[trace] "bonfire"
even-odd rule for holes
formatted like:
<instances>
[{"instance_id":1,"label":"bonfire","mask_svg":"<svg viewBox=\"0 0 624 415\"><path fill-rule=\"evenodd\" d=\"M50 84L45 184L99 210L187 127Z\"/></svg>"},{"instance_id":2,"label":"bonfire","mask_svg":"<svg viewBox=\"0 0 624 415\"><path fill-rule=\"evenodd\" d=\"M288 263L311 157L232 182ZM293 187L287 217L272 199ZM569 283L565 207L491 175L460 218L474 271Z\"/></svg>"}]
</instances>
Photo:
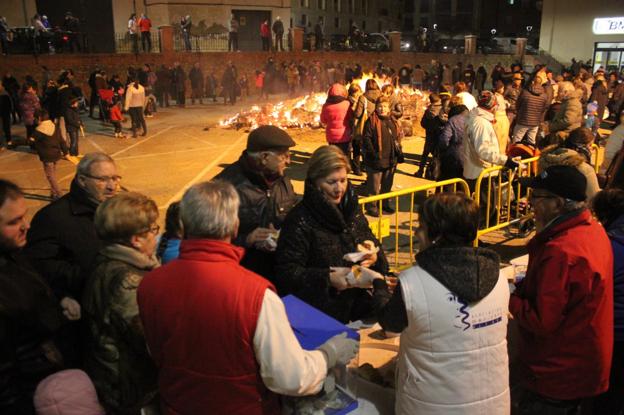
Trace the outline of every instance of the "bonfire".
<instances>
[{"instance_id":1,"label":"bonfire","mask_svg":"<svg viewBox=\"0 0 624 415\"><path fill-rule=\"evenodd\" d=\"M320 114L327 97L327 93L317 93L273 104L268 103L262 106L256 105L229 118L220 121L219 126L225 128L251 130L262 125L273 125L286 129L317 129L322 127L320 120ZM427 96L421 90L410 88L396 88L395 93L403 107L403 116L400 121L406 137L412 136L418 127L426 105ZM353 81L358 83L364 91L367 79L375 79L381 87L391 80L384 78L379 78L371 74L365 74L364 76Z\"/></svg>"}]
</instances>

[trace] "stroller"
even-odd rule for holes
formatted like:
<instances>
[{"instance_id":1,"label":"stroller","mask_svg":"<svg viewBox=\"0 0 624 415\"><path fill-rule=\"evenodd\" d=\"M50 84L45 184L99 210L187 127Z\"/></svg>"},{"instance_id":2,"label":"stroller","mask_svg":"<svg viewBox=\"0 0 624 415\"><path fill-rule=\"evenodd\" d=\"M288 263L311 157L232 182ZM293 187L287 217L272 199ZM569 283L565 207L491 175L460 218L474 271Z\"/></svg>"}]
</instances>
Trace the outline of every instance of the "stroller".
<instances>
[{"instance_id":1,"label":"stroller","mask_svg":"<svg viewBox=\"0 0 624 415\"><path fill-rule=\"evenodd\" d=\"M527 237L534 228L534 221L530 213L530 207L528 201L528 194L527 189L521 189L521 191L512 203L511 211L517 211L518 215L520 219L512 224L506 231L508 236ZM510 145L507 150L507 155L512 158L519 157L523 160L539 156L541 154L540 150L531 143L523 139L521 142L515 143ZM537 175L538 161L533 161L528 165L531 175ZM517 189L518 180L515 176L512 188ZM514 229L517 230L515 234L511 231Z\"/></svg>"}]
</instances>

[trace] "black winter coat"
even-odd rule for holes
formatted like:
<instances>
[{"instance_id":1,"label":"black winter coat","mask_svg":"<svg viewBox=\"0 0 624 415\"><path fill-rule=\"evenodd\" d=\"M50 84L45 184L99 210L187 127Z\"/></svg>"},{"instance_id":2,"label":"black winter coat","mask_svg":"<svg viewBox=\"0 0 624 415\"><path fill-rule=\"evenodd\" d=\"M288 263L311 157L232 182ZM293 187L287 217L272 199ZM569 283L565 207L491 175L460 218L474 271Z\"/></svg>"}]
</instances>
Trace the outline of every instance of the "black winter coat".
<instances>
[{"instance_id":1,"label":"black winter coat","mask_svg":"<svg viewBox=\"0 0 624 415\"><path fill-rule=\"evenodd\" d=\"M348 267L354 265L342 259L345 254L357 251L357 244L369 239L379 246L358 204L357 197L350 185L339 207L328 202L317 188L306 180L303 200L290 212L282 228L277 249L276 286L281 295L293 294L313 306L342 322L358 319L373 314L371 298L367 290L356 288L349 289L339 292L330 285L329 275L330 267ZM377 263L371 268L383 274L388 273L388 264L382 248L379 250Z\"/></svg>"},{"instance_id":2,"label":"black winter coat","mask_svg":"<svg viewBox=\"0 0 624 415\"><path fill-rule=\"evenodd\" d=\"M362 141L363 155L364 160L367 166L374 170L380 171L389 168L393 167L398 163L395 147L398 140L399 128L396 121L390 115L384 119L378 118L381 125L382 138L378 141L378 131L373 123L373 119L378 119L374 113L366 122L364 128ZM381 148L379 144L381 140Z\"/></svg>"},{"instance_id":3,"label":"black winter coat","mask_svg":"<svg viewBox=\"0 0 624 415\"><path fill-rule=\"evenodd\" d=\"M96 233L93 221L95 212L98 205L88 197L87 193L78 185L74 179L71 184L69 193L38 211L33 218L30 229L27 236L28 240L25 253L35 268L48 283L58 298L69 296L79 301L82 297L85 282L89 275L96 256L102 245Z\"/></svg>"},{"instance_id":4,"label":"black winter coat","mask_svg":"<svg viewBox=\"0 0 624 415\"><path fill-rule=\"evenodd\" d=\"M265 252L252 247L246 247L246 240L249 234L258 227L268 227L271 223L276 229L280 229L288 213L297 202L297 198L289 178L280 177L270 183L260 174L252 168L245 151L237 162L230 165L215 177L230 183L235 187L240 198L239 217L240 222L238 235L232 243L247 249L241 265L273 281L273 271L275 257L273 253Z\"/></svg>"},{"instance_id":5,"label":"black winter coat","mask_svg":"<svg viewBox=\"0 0 624 415\"><path fill-rule=\"evenodd\" d=\"M516 103L517 113L516 123L526 126L535 127L539 126L540 122L544 121L544 118L549 105L547 101L548 99L542 86L536 85L531 85L530 87L523 89Z\"/></svg>"},{"instance_id":6,"label":"black winter coat","mask_svg":"<svg viewBox=\"0 0 624 415\"><path fill-rule=\"evenodd\" d=\"M0 253L0 412L4 415L34 415L33 396L36 386L42 379L60 369L62 364L61 360L52 361L46 351L57 351L52 339L64 320L58 302L42 279L18 253Z\"/></svg>"}]
</instances>

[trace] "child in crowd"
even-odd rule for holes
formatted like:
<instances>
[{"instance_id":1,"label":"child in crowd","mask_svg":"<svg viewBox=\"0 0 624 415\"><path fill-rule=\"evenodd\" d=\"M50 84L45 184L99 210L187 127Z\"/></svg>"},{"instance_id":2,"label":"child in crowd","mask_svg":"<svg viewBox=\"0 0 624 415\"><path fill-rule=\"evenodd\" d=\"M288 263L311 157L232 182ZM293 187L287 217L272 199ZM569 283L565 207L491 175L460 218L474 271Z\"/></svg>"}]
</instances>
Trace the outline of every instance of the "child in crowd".
<instances>
[{"instance_id":1,"label":"child in crowd","mask_svg":"<svg viewBox=\"0 0 624 415\"><path fill-rule=\"evenodd\" d=\"M592 102L587 105L587 109L585 119L585 127L591 130L595 134L599 128L598 115L598 106L596 102Z\"/></svg>"},{"instance_id":2,"label":"child in crowd","mask_svg":"<svg viewBox=\"0 0 624 415\"><path fill-rule=\"evenodd\" d=\"M177 258L178 258L180 245L183 234L182 225L179 213L180 202L174 202L167 208L165 223L165 231L161 236L158 244L157 255L163 265Z\"/></svg>"},{"instance_id":3,"label":"child in crowd","mask_svg":"<svg viewBox=\"0 0 624 415\"><path fill-rule=\"evenodd\" d=\"M39 109L35 115L38 120L38 125L33 134L34 146L37 153L43 165L44 172L51 188L51 195L52 199L57 199L61 197L62 193L56 178L56 163L62 158L66 156L69 150L65 141L61 136L60 131L50 119L48 112L44 109Z\"/></svg>"},{"instance_id":4,"label":"child in crowd","mask_svg":"<svg viewBox=\"0 0 624 415\"><path fill-rule=\"evenodd\" d=\"M70 107L66 110L65 115L65 124L66 130L70 140L69 152L71 156L79 156L79 142L78 144L79 136L79 131L84 127L80 118L78 106L79 104L80 98L76 97L70 101Z\"/></svg>"},{"instance_id":5,"label":"child in crowd","mask_svg":"<svg viewBox=\"0 0 624 415\"><path fill-rule=\"evenodd\" d=\"M121 124L124 119L121 110L121 102L118 97L114 99L114 102L110 110L110 118L111 122L114 126L115 138L126 138L126 136L122 131L122 126Z\"/></svg>"},{"instance_id":6,"label":"child in crowd","mask_svg":"<svg viewBox=\"0 0 624 415\"><path fill-rule=\"evenodd\" d=\"M260 98L262 98L263 94L264 82L264 76L265 78L264 72L260 71L261 70L256 70L255 73L255 86L259 93Z\"/></svg>"}]
</instances>

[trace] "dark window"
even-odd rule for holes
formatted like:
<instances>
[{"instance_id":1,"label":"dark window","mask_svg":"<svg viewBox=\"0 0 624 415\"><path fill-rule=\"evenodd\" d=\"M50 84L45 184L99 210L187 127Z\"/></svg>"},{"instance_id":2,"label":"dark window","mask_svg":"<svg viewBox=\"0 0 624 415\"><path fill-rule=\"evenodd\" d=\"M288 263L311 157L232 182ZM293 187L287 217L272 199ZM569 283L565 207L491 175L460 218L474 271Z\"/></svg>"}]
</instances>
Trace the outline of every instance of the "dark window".
<instances>
[{"instance_id":1,"label":"dark window","mask_svg":"<svg viewBox=\"0 0 624 415\"><path fill-rule=\"evenodd\" d=\"M462 0L457 2L457 11L461 13L462 12L469 13L473 11L473 0Z\"/></svg>"},{"instance_id":2,"label":"dark window","mask_svg":"<svg viewBox=\"0 0 624 415\"><path fill-rule=\"evenodd\" d=\"M335 17L334 20L334 27L337 29L341 28L340 27L340 19L339 17Z\"/></svg>"},{"instance_id":3,"label":"dark window","mask_svg":"<svg viewBox=\"0 0 624 415\"><path fill-rule=\"evenodd\" d=\"M362 21L362 25L361 28L362 30L366 30L366 21Z\"/></svg>"},{"instance_id":4,"label":"dark window","mask_svg":"<svg viewBox=\"0 0 624 415\"><path fill-rule=\"evenodd\" d=\"M430 9L430 0L420 0L420 12L423 13L429 13Z\"/></svg>"},{"instance_id":5,"label":"dark window","mask_svg":"<svg viewBox=\"0 0 624 415\"><path fill-rule=\"evenodd\" d=\"M302 14L301 17L301 23L303 26L307 26L308 20L307 21L307 16L306 14Z\"/></svg>"}]
</instances>

